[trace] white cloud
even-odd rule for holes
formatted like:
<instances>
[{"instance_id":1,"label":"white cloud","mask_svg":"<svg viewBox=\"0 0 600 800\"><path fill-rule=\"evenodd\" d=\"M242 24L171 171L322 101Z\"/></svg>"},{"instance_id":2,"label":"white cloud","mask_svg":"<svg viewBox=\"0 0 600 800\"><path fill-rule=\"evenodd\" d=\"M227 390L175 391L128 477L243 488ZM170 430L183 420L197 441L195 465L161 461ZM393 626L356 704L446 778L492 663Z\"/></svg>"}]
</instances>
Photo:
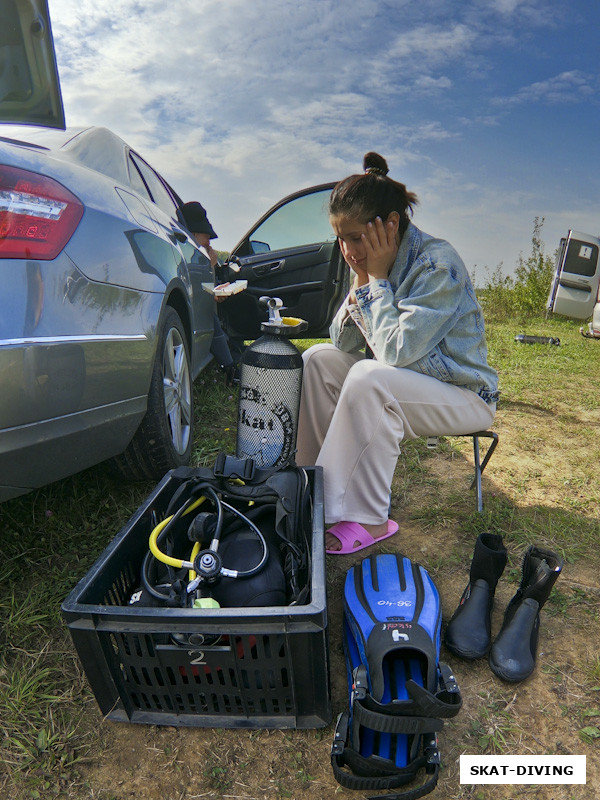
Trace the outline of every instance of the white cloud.
<instances>
[{"instance_id":1,"label":"white cloud","mask_svg":"<svg viewBox=\"0 0 600 800\"><path fill-rule=\"evenodd\" d=\"M499 11L504 14L512 14L518 7L523 5L523 0L493 0L492 5Z\"/></svg>"},{"instance_id":2,"label":"white cloud","mask_svg":"<svg viewBox=\"0 0 600 800\"><path fill-rule=\"evenodd\" d=\"M426 65L443 63L463 56L473 43L475 36L475 32L464 24L458 23L448 28L444 26L427 24L398 34L387 55L388 59L393 62L399 61L403 63L412 62L418 59Z\"/></svg>"},{"instance_id":3,"label":"white cloud","mask_svg":"<svg viewBox=\"0 0 600 800\"><path fill-rule=\"evenodd\" d=\"M438 90L449 89L452 84L448 77L436 75L436 69L451 64L457 64L469 59L472 47L477 37L476 32L464 23L448 24L424 24L412 28L400 26L400 31L387 41L385 37L368 64L369 83L382 95L412 92L429 94L433 88Z\"/></svg>"},{"instance_id":4,"label":"white cloud","mask_svg":"<svg viewBox=\"0 0 600 800\"><path fill-rule=\"evenodd\" d=\"M419 91L424 93L437 92L444 89L448 89L452 86L452 82L447 76L442 76L438 78L428 75L421 75L416 78L414 82L414 87Z\"/></svg>"},{"instance_id":5,"label":"white cloud","mask_svg":"<svg viewBox=\"0 0 600 800\"><path fill-rule=\"evenodd\" d=\"M557 3L550 3L545 0L475 0L474 7L477 15L488 23L495 15L495 23L497 24L499 14L503 30L498 31L500 36L514 36L520 39L524 35L529 36L530 32L546 28L553 28L577 14L574 3L565 5Z\"/></svg>"},{"instance_id":6,"label":"white cloud","mask_svg":"<svg viewBox=\"0 0 600 800\"><path fill-rule=\"evenodd\" d=\"M440 141L452 138L456 135L447 130L438 122L427 122L417 127L406 129L405 141L407 146L412 146L418 143L430 141Z\"/></svg>"},{"instance_id":7,"label":"white cloud","mask_svg":"<svg viewBox=\"0 0 600 800\"><path fill-rule=\"evenodd\" d=\"M572 70L563 72L546 80L535 82L521 88L512 96L494 98L493 103L500 106L506 106L530 103L545 103L549 104L568 103L577 103L588 99L597 94L598 86L598 77L578 70Z\"/></svg>"}]
</instances>

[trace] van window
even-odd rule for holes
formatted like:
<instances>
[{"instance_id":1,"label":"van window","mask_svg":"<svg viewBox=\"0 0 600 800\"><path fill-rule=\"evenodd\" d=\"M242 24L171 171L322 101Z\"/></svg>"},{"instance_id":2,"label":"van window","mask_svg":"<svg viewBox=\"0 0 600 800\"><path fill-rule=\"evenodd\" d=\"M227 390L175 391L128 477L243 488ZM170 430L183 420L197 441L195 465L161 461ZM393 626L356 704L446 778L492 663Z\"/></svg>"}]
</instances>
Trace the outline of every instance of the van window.
<instances>
[{"instance_id":1,"label":"van window","mask_svg":"<svg viewBox=\"0 0 600 800\"><path fill-rule=\"evenodd\" d=\"M563 272L585 276L592 277L595 273L598 260L598 245L573 239L569 242L569 246L564 265Z\"/></svg>"}]
</instances>

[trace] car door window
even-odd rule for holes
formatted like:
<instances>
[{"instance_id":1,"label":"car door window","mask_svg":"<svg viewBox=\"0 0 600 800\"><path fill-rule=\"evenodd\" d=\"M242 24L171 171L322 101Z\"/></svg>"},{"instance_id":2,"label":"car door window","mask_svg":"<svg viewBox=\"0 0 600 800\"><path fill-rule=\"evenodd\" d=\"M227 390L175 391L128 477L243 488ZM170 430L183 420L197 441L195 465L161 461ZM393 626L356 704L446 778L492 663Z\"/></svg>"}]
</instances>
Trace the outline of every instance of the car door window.
<instances>
[{"instance_id":1,"label":"car door window","mask_svg":"<svg viewBox=\"0 0 600 800\"><path fill-rule=\"evenodd\" d=\"M258 254L278 250L282 250L319 242L333 241L335 237L330 226L327 209L331 188L300 196L279 207L252 232L247 243L246 255Z\"/></svg>"},{"instance_id":2,"label":"car door window","mask_svg":"<svg viewBox=\"0 0 600 800\"><path fill-rule=\"evenodd\" d=\"M177 219L176 212L177 208L176 204L171 195L159 177L150 166L134 153L130 153L130 157L139 171L154 203L171 218Z\"/></svg>"},{"instance_id":3,"label":"car door window","mask_svg":"<svg viewBox=\"0 0 600 800\"><path fill-rule=\"evenodd\" d=\"M335 183L329 183L311 187L284 198L263 215L233 250L229 262L235 264L238 279L247 281L246 290L229 298L219 306L218 313L231 337L249 339L260 336L261 324L265 319L266 313L259 300L264 296L281 298L287 315L301 318L309 324L305 334L313 338L327 336L331 320L346 294L349 270L341 257L336 239L329 222L328 211L329 199Z\"/></svg>"}]
</instances>

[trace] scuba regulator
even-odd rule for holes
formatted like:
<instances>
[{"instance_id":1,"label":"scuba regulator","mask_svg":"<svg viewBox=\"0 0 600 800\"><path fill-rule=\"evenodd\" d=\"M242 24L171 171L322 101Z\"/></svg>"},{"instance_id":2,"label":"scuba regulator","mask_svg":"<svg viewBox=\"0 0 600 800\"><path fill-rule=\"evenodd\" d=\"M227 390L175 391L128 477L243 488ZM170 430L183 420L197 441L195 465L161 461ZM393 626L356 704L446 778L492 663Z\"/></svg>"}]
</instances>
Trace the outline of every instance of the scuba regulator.
<instances>
[{"instance_id":1,"label":"scuba regulator","mask_svg":"<svg viewBox=\"0 0 600 800\"><path fill-rule=\"evenodd\" d=\"M259 527L261 508L249 508L244 512L224 500L211 485L205 482L195 482L189 496L152 529L149 539L149 550L144 559L141 572L142 592L137 594L136 604L163 605L175 607L216 608L223 606L275 605L285 604L285 579L277 548L270 544ZM186 558L174 556L174 550L183 550L186 541L192 544L191 554ZM176 492L170 504L168 512L181 501L180 492ZM186 493L190 490L186 483Z\"/></svg>"}]
</instances>

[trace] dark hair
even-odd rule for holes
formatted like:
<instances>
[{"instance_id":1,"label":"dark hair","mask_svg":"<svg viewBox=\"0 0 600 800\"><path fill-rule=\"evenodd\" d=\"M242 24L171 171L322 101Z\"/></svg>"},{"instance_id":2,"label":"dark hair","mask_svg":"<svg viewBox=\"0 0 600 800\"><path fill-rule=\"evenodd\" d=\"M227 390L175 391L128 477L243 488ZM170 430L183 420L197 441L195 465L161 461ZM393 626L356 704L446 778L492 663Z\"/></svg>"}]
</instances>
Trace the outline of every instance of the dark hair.
<instances>
[{"instance_id":1,"label":"dark hair","mask_svg":"<svg viewBox=\"0 0 600 800\"><path fill-rule=\"evenodd\" d=\"M391 212L396 211L400 216L399 235L403 235L408 225L414 206L419 202L415 193L408 192L405 185L388 177L388 166L385 158L374 152L368 152L363 159L364 174L352 175L337 183L332 192L329 203L329 216L343 215L354 218L364 224L379 217L385 222Z\"/></svg>"}]
</instances>

